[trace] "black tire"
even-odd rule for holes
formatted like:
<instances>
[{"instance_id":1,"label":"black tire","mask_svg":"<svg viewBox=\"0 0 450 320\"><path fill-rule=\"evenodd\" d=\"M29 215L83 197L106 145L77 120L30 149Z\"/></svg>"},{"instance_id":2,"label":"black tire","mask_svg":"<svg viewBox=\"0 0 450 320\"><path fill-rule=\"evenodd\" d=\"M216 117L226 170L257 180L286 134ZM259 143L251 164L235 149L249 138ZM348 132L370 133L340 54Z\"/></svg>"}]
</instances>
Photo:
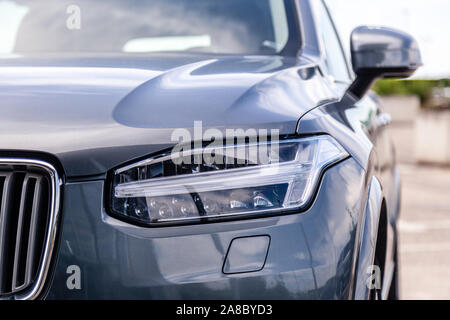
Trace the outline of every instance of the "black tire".
<instances>
[{"instance_id":1,"label":"black tire","mask_svg":"<svg viewBox=\"0 0 450 320\"><path fill-rule=\"evenodd\" d=\"M375 250L374 265L379 267L381 279L379 281L381 287L378 289L371 289L369 295L369 300L382 300L381 288L383 284L385 268L386 256L387 227L387 218L384 209L380 215L380 220L378 225L378 229ZM383 208L385 208L385 205L383 201Z\"/></svg>"},{"instance_id":2,"label":"black tire","mask_svg":"<svg viewBox=\"0 0 450 320\"><path fill-rule=\"evenodd\" d=\"M398 273L399 267L398 251L397 232L395 232L395 240L394 259L394 263L395 263L393 276L388 296L388 300L399 300L399 287L400 289L399 282L399 271Z\"/></svg>"},{"instance_id":3,"label":"black tire","mask_svg":"<svg viewBox=\"0 0 450 320\"><path fill-rule=\"evenodd\" d=\"M381 288L379 289L371 289L369 295L369 300L382 300L381 289ZM379 260L377 256L377 255L375 256L374 265L379 266L380 266Z\"/></svg>"}]
</instances>

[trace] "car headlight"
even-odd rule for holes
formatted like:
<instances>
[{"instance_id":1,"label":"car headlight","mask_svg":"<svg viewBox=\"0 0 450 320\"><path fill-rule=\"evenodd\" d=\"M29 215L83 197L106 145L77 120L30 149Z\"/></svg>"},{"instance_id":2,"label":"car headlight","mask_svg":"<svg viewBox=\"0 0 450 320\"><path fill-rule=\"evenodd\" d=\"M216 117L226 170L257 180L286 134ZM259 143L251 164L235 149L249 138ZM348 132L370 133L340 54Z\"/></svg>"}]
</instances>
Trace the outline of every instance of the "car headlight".
<instances>
[{"instance_id":1,"label":"car headlight","mask_svg":"<svg viewBox=\"0 0 450 320\"><path fill-rule=\"evenodd\" d=\"M133 221L150 226L172 223L207 221L228 217L258 216L271 213L304 208L312 198L323 169L349 156L331 136L323 135L304 138L271 142L249 143L230 146L217 146L185 150L181 152L161 155L115 170L112 183L110 208L115 215Z\"/></svg>"}]
</instances>

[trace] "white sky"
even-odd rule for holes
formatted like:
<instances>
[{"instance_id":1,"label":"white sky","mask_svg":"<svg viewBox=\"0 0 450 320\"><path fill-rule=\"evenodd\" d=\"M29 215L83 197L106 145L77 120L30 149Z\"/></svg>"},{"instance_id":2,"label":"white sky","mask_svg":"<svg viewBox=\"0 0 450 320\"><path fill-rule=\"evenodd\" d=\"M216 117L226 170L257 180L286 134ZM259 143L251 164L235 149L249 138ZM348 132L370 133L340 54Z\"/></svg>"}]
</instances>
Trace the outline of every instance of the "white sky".
<instances>
[{"instance_id":1,"label":"white sky","mask_svg":"<svg viewBox=\"0 0 450 320\"><path fill-rule=\"evenodd\" d=\"M424 66L417 71L414 78L450 78L450 0L326 0L335 20L344 44L349 51L349 44L350 34L354 27L361 25L377 25L388 26L403 30L413 35L417 40L421 49Z\"/></svg>"}]
</instances>

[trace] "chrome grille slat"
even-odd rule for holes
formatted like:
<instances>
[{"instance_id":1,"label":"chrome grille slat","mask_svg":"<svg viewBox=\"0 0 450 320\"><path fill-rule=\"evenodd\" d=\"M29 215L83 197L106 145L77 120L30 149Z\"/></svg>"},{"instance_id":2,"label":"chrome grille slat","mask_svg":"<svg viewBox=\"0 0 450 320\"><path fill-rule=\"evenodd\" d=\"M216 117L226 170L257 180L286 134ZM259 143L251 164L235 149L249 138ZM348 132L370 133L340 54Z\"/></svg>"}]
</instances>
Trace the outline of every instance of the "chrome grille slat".
<instances>
[{"instance_id":1,"label":"chrome grille slat","mask_svg":"<svg viewBox=\"0 0 450 320\"><path fill-rule=\"evenodd\" d=\"M22 189L18 223L16 241L13 275L13 291L21 290L24 287L29 283L30 279L26 280L25 273L28 263L27 255L29 239L29 235L31 219L31 214L34 209L33 206L33 202L36 195L35 194L36 181L41 178L30 175L27 175L24 180Z\"/></svg>"},{"instance_id":2,"label":"chrome grille slat","mask_svg":"<svg viewBox=\"0 0 450 320\"><path fill-rule=\"evenodd\" d=\"M0 294L7 294L13 292L12 285L12 276L14 264L14 251L17 231L19 203L15 197L21 193L22 186L24 175L21 173L16 173L14 172L7 176L3 194L3 200L0 225Z\"/></svg>"},{"instance_id":3,"label":"chrome grille slat","mask_svg":"<svg viewBox=\"0 0 450 320\"><path fill-rule=\"evenodd\" d=\"M2 197L0 207L0 292L4 292L6 290L5 277L3 270L5 269L4 264L6 263L6 259L4 257L4 250L3 248L6 241L6 234L4 231L5 220L7 205L7 201L9 189L9 186L11 174L7 174L2 176L3 180L1 193Z\"/></svg>"},{"instance_id":4,"label":"chrome grille slat","mask_svg":"<svg viewBox=\"0 0 450 320\"><path fill-rule=\"evenodd\" d=\"M27 281L31 281L33 271L38 267L39 257L38 253L41 251L38 245L42 244L41 238L43 237L42 228L39 228L39 219L43 220L43 219L48 217L38 214L46 209L41 208L44 206L42 194L44 193L43 181L41 178L36 185L35 197L33 201L33 208L31 220L29 241L27 247L28 248L27 255L27 260L26 277Z\"/></svg>"},{"instance_id":5,"label":"chrome grille slat","mask_svg":"<svg viewBox=\"0 0 450 320\"><path fill-rule=\"evenodd\" d=\"M56 229L59 212L59 195L61 183L53 166L37 160L19 159L0 159L0 299L32 299L37 298L42 289L48 272L51 255L56 235Z\"/></svg>"}]
</instances>

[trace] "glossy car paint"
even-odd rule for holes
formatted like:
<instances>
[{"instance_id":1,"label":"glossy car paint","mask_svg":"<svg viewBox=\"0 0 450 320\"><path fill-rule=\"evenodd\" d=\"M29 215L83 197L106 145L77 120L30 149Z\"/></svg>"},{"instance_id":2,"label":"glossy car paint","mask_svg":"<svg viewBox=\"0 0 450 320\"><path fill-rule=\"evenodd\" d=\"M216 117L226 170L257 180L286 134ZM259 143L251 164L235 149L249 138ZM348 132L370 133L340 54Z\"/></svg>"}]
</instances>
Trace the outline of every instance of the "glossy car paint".
<instances>
[{"instance_id":1,"label":"glossy car paint","mask_svg":"<svg viewBox=\"0 0 450 320\"><path fill-rule=\"evenodd\" d=\"M64 228L61 239L58 262L47 298L71 298L190 299L291 299L348 298L351 293L350 285L352 260L355 244L356 228L363 200L360 193L364 186L364 170L352 159L348 159L326 172L313 206L305 213L229 222L166 228L141 228L113 219L105 212L101 201L91 201L103 197L104 181L97 181L67 184L65 190ZM234 238L267 235L271 238L266 263L261 271L248 273L224 274L222 268L229 245ZM82 290L68 290L65 283L67 278L66 269L69 265L79 265L82 271ZM343 192L325 192L330 188Z\"/></svg>"},{"instance_id":2,"label":"glossy car paint","mask_svg":"<svg viewBox=\"0 0 450 320\"><path fill-rule=\"evenodd\" d=\"M360 101L342 98L350 83L332 82L326 74L309 0L295 1L300 18L301 44L298 57L264 56L229 56L205 54L154 54L142 56L80 56L50 57L28 56L0 60L0 149L2 155L31 155L49 160L59 167L64 178L62 221L52 274L42 298L53 299L72 298L101 299L108 298L167 299L343 299L368 297L366 266L374 261L376 239L380 216L387 215L386 271L384 288L389 288L394 268L395 224L398 213L399 180L392 148L385 127L378 122L381 114L376 98L369 94ZM325 171L313 202L305 212L254 219L164 228L144 228L114 219L108 213L104 199L107 173L118 166L156 153L175 145L170 139L174 127L192 129L195 120L202 120L205 128L256 128L279 129L281 135L300 136L327 132L341 143L351 156ZM223 272L225 257L234 238L269 236L270 243L263 269L257 271L228 274ZM81 272L81 290L70 290L66 285L70 265L79 265Z\"/></svg>"},{"instance_id":3,"label":"glossy car paint","mask_svg":"<svg viewBox=\"0 0 450 320\"><path fill-rule=\"evenodd\" d=\"M304 81L299 74L300 70L310 67L311 62L305 59L274 57L225 57L205 55L195 56L165 55L148 55L145 60L120 57L102 60L101 67L89 67L91 60L65 58L47 60L20 58L2 63L9 67L1 67L0 78L2 89L0 93L0 106L4 115L0 120L0 127L4 133L0 141L3 149L12 149L44 151L56 155L63 165L68 177L104 174L109 169L129 160L156 152L173 145L171 134L175 128L192 128L195 120L202 120L204 128L257 128L279 129L281 135L294 134L298 119L306 112L317 105L322 97L334 96L324 80L316 71ZM35 62L33 67L23 66L31 63ZM275 103L280 105L276 108L271 108Z\"/></svg>"}]
</instances>

